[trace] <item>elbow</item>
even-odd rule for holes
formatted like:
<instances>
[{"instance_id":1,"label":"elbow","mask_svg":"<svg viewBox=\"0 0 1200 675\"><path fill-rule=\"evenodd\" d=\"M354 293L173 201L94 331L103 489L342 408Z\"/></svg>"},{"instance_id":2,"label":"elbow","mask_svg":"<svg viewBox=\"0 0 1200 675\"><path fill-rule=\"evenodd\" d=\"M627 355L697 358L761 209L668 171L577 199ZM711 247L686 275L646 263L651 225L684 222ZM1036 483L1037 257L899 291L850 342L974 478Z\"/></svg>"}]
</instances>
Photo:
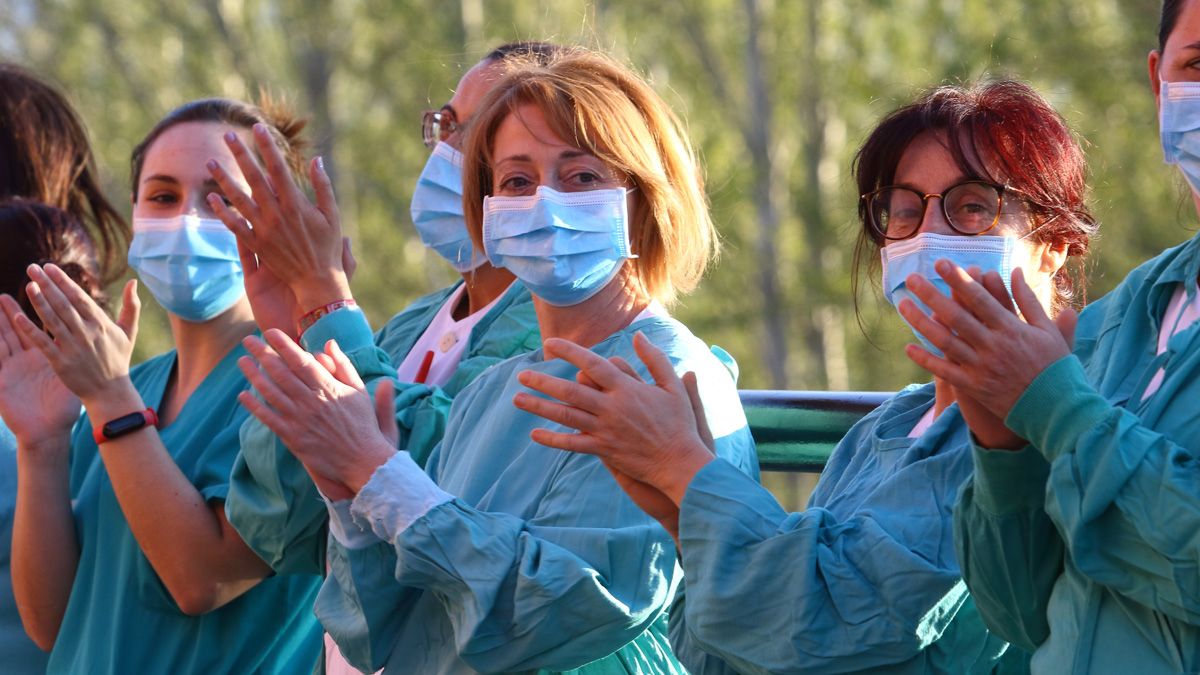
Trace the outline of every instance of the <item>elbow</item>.
<instances>
[{"instance_id":1,"label":"elbow","mask_svg":"<svg viewBox=\"0 0 1200 675\"><path fill-rule=\"evenodd\" d=\"M188 616L197 617L212 611L220 606L218 599L220 593L216 584L207 583L201 580L197 580L186 584L180 584L178 588L169 588L170 595L182 613Z\"/></svg>"},{"instance_id":2,"label":"elbow","mask_svg":"<svg viewBox=\"0 0 1200 675\"><path fill-rule=\"evenodd\" d=\"M58 632L61 625L62 616L60 615L55 619L35 615L29 616L21 612L22 623L26 633L38 648L46 652L50 652L55 644Z\"/></svg>"}]
</instances>

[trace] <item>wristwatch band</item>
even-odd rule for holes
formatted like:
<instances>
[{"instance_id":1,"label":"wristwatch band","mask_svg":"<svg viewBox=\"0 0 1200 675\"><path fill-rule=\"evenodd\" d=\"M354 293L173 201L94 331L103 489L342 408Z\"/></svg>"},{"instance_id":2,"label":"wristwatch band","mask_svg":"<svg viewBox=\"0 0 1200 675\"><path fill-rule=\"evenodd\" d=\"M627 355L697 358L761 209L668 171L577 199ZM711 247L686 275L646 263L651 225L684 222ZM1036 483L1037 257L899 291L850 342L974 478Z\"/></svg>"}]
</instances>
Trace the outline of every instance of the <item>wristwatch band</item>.
<instances>
[{"instance_id":1,"label":"wristwatch band","mask_svg":"<svg viewBox=\"0 0 1200 675\"><path fill-rule=\"evenodd\" d=\"M105 443L148 426L157 426L158 418L153 408L146 408L145 410L132 413L111 420L99 427L93 426L94 438L98 445Z\"/></svg>"}]
</instances>

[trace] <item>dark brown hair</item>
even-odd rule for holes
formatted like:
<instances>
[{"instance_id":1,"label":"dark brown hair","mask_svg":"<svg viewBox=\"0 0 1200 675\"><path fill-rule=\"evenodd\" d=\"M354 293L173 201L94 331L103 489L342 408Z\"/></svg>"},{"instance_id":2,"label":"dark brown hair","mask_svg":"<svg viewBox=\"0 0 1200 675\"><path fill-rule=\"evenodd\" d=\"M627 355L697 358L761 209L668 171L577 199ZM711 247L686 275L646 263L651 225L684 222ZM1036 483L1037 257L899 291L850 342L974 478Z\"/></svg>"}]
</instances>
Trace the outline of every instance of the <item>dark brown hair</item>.
<instances>
[{"instance_id":1,"label":"dark brown hair","mask_svg":"<svg viewBox=\"0 0 1200 675\"><path fill-rule=\"evenodd\" d=\"M283 101L263 93L258 106L231 99L219 98L202 99L183 104L170 112L156 124L131 153L131 184L134 201L137 200L138 184L146 153L152 144L168 129L178 124L189 122L209 122L225 124L242 129L250 129L256 124L264 124L275 144L284 155L297 181L303 182L306 173L304 169L305 158L303 153L306 143L300 136L308 121L294 115Z\"/></svg>"},{"instance_id":2,"label":"dark brown hair","mask_svg":"<svg viewBox=\"0 0 1200 675\"><path fill-rule=\"evenodd\" d=\"M53 87L23 68L12 64L0 64L0 162L0 200L19 198L33 200L67 211L76 219L85 224L101 247L100 276L105 284L117 279L125 270L125 252L130 236L128 224L103 193L85 128L67 99ZM6 247L13 238L5 232Z\"/></svg>"},{"instance_id":3,"label":"dark brown hair","mask_svg":"<svg viewBox=\"0 0 1200 675\"><path fill-rule=\"evenodd\" d=\"M1162 5L1158 30L1158 50L1161 55L1165 50L1165 44L1174 29L1186 0L1164 0Z\"/></svg>"},{"instance_id":4,"label":"dark brown hair","mask_svg":"<svg viewBox=\"0 0 1200 675\"><path fill-rule=\"evenodd\" d=\"M28 265L53 263L58 266L102 307L108 305L92 239L80 221L71 213L48 205L26 200L12 200L0 203L0 231L5 233L6 244L0 248L0 293L12 295L30 319L40 326L40 320L29 301L25 289L30 280L26 272Z\"/></svg>"},{"instance_id":5,"label":"dark brown hair","mask_svg":"<svg viewBox=\"0 0 1200 675\"><path fill-rule=\"evenodd\" d=\"M1082 259L1098 226L1087 204L1086 165L1083 151L1063 118L1031 87L1015 80L999 80L968 86L943 86L927 91L914 102L889 114L875 127L854 158L854 171L860 196L894 182L895 171L906 149L917 137L930 132L939 133L965 177L1003 184L1019 190L1037 230L1032 236L1035 241L1067 246L1068 258ZM853 279L856 299L863 263L877 260L881 241L870 225L866 201L860 199L858 213L861 227L856 248ZM1054 310L1073 302L1076 288L1083 290L1083 275L1064 266L1055 276Z\"/></svg>"}]
</instances>

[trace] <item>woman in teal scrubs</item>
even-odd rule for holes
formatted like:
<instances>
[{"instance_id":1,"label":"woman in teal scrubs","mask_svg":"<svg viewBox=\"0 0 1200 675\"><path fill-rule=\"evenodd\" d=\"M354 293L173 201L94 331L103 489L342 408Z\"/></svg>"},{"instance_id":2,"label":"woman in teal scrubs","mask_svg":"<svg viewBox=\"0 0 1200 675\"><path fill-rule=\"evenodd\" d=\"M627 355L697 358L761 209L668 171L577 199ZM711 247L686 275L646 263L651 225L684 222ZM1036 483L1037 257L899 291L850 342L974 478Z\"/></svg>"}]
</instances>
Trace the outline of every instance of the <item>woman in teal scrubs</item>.
<instances>
[{"instance_id":1,"label":"woman in teal scrubs","mask_svg":"<svg viewBox=\"0 0 1200 675\"><path fill-rule=\"evenodd\" d=\"M913 291L935 311L938 324L911 306L905 309L947 356L943 360L913 346L909 356L979 403L968 421L980 442L974 451L974 476L964 489L955 517L955 533L965 578L987 622L998 633L1034 652L1032 666L1034 673L1176 673L1200 671L1200 579L1196 534L1200 529L1200 297L1200 236L1195 236L1138 267L1108 295L1090 304L1074 322L1049 320L1030 300L1025 280L1013 276L1012 293L1027 324L1015 317L1011 302L990 297L1001 280L988 276L981 285L950 264L938 269L961 303L934 298L923 285ZM1149 75L1159 112L1160 138L1168 162L1178 166L1200 211L1200 70L1200 0L1169 0L1163 4L1158 49L1149 54Z\"/></svg>"},{"instance_id":2,"label":"woman in teal scrubs","mask_svg":"<svg viewBox=\"0 0 1200 675\"><path fill-rule=\"evenodd\" d=\"M534 444L528 435L540 422L509 403L522 386L515 376L526 368L573 378L575 367L536 351L493 365L455 398L442 442L432 451L424 471L379 428L362 380L388 375L386 367L358 372L337 345L370 338L360 314L338 309L325 318L337 322L339 336L314 358L277 330L248 341L253 358L242 363L265 402L247 394L241 400L301 458L332 506L331 571L317 604L318 617L357 668L427 673L570 671L593 673L683 673L669 649L665 616L679 580L674 548L667 532L630 500L600 461ZM484 248L492 264L509 270L532 292L542 335L569 337L613 358L632 359L635 334L663 348L674 367L697 372L700 395L713 425L716 452L739 470L756 476L752 443L731 375L703 343L669 315L664 305L694 287L717 245L697 165L680 123L645 81L605 56L571 49L547 63L515 62L478 109L464 149L464 210L474 244ZM231 198L243 214L272 197L256 193ZM268 265L286 242L261 242ZM287 230L325 231L319 223L300 221ZM389 428L392 418L386 395L380 420Z\"/></svg>"},{"instance_id":3,"label":"woman in teal scrubs","mask_svg":"<svg viewBox=\"0 0 1200 675\"><path fill-rule=\"evenodd\" d=\"M102 289L125 269L123 257L129 236L129 226L104 194L85 128L66 97L34 74L15 64L0 63L0 157L0 200L23 199L64 210L69 218L41 217L32 213L42 208L8 210L0 230L0 292L17 297L29 279L25 269L30 264L44 260L59 263L70 261L79 266L74 271L89 270L87 280L81 275L76 279L100 301L104 296ZM45 673L47 655L32 642L24 631L12 592L10 570L11 537L17 490L16 438L0 420L0 650L0 660L6 673ZM17 384L21 378L9 379L7 374L0 379L7 384Z\"/></svg>"},{"instance_id":4,"label":"woman in teal scrubs","mask_svg":"<svg viewBox=\"0 0 1200 675\"><path fill-rule=\"evenodd\" d=\"M13 565L14 586L25 627L38 645L50 650L49 673L126 673L309 672L319 650L318 627L310 614L317 584L305 577L270 577L270 568L249 549L225 519L223 504L244 415L236 396L248 388L235 363L244 352L239 340L254 332L254 321L243 286L271 282L240 262L235 241L211 214L204 197L213 189L203 163L208 156L225 151L224 134L240 134L268 119L260 109L235 101L211 99L185 104L163 119L133 152L134 235L129 252L130 265L168 314L176 349L129 369L139 310L136 281L126 284L120 316L114 323L58 265L29 266L28 299L48 332L44 332L8 303L0 327L10 351L0 368L37 350L57 377L44 372L19 404L4 411L17 429L16 419L40 414L49 404L63 413L33 433L18 435L19 482ZM299 125L283 119L271 134L275 144L290 149ZM66 412L81 402L86 414L78 423Z\"/></svg>"},{"instance_id":5,"label":"woman in teal scrubs","mask_svg":"<svg viewBox=\"0 0 1200 675\"><path fill-rule=\"evenodd\" d=\"M550 446L599 455L611 469L660 492L668 501L646 507L674 513L687 597L672 609L672 644L687 667L698 673L974 673L1022 671L1027 657L987 630L964 586L953 548L952 510L959 488L971 473L970 443L959 397L944 379L908 386L855 425L835 448L805 511L788 514L769 492L709 453L684 385L667 369L646 384L576 345L554 340L545 349L583 368L590 386L525 373L525 384L562 402L521 394L516 405L580 431L571 435L538 431L533 438ZM1085 204L1084 155L1061 117L1033 89L1011 80L966 87L940 87L886 117L870 134L856 157L856 178L861 195L859 250L882 256L884 294L893 304L908 296L907 275L933 276L932 261L944 256L985 269L1031 268L1041 305L1049 309L1068 305L1071 295L1066 259L1084 252L1095 225ZM662 356L647 346L638 353L649 365Z\"/></svg>"}]
</instances>

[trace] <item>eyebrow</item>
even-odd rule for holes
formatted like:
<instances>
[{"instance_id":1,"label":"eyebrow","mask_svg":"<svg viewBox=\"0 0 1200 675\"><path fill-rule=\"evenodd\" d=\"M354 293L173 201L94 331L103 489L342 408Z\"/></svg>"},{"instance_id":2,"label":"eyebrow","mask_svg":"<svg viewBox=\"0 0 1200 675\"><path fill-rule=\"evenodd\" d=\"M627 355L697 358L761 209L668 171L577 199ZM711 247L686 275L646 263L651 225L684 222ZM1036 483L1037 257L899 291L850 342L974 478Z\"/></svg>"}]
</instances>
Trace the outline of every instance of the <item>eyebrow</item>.
<instances>
[{"instance_id":1,"label":"eyebrow","mask_svg":"<svg viewBox=\"0 0 1200 675\"><path fill-rule=\"evenodd\" d=\"M142 185L152 182L162 182L174 185L181 185L180 181L173 176L165 174L154 174L140 181ZM202 184L206 191L210 191L221 192L221 188L215 179L208 177Z\"/></svg>"},{"instance_id":2,"label":"eyebrow","mask_svg":"<svg viewBox=\"0 0 1200 675\"><path fill-rule=\"evenodd\" d=\"M576 149L571 150L564 150L556 159L561 160L574 159L581 157L595 157L586 151ZM497 166L502 163L511 161L516 162L532 162L531 156L524 154L512 155L501 159L496 162Z\"/></svg>"}]
</instances>

